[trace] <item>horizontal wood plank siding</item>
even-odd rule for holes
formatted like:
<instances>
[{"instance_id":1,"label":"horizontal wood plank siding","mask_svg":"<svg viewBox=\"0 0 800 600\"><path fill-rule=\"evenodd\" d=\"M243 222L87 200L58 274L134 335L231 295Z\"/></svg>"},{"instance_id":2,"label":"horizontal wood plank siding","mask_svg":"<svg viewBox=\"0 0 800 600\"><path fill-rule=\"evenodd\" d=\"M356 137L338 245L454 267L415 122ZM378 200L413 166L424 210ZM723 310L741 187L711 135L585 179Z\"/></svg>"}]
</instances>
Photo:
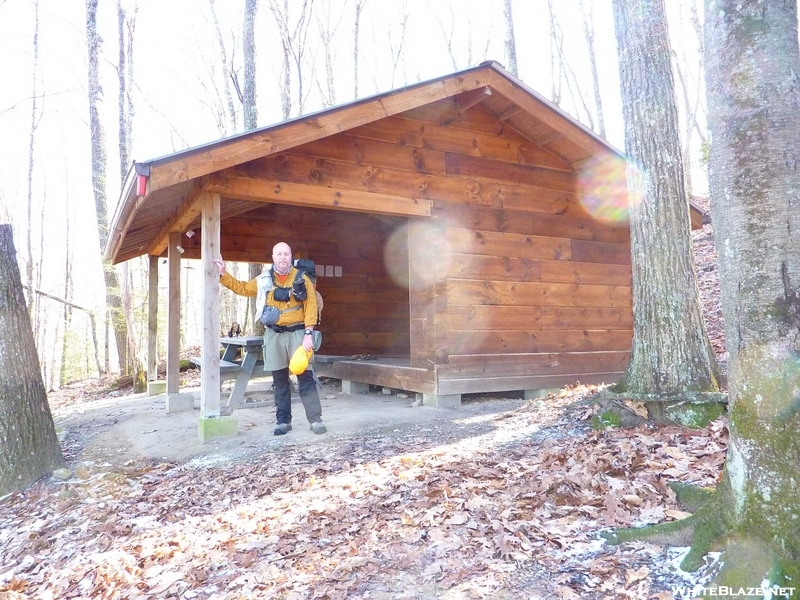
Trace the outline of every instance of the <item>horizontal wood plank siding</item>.
<instances>
[{"instance_id":1,"label":"horizontal wood plank siding","mask_svg":"<svg viewBox=\"0 0 800 600\"><path fill-rule=\"evenodd\" d=\"M439 368L440 378L446 379L461 378L479 378L489 376L509 377L516 376L535 376L551 374L571 374L583 371L594 372L614 372L624 370L629 360L629 351L599 351L597 352L524 353L495 355L491 354L451 355L449 364Z\"/></svg>"},{"instance_id":2,"label":"horizontal wood plank siding","mask_svg":"<svg viewBox=\"0 0 800 600\"><path fill-rule=\"evenodd\" d=\"M631 307L631 291L629 287L619 286L587 285L576 285L552 283L518 282L520 283L495 281L451 279L448 282L448 305L472 305L477 304L507 306L560 306L593 307Z\"/></svg>"},{"instance_id":3,"label":"horizontal wood plank siding","mask_svg":"<svg viewBox=\"0 0 800 600\"><path fill-rule=\"evenodd\" d=\"M438 393L444 395L500 392L512 390L526 390L557 389L567 385L578 383L589 384L609 384L618 382L623 372L607 372L600 373L582 372L573 374L559 375L553 374L525 377L520 376L508 377L489 377L478 379L471 378L463 379L438 379Z\"/></svg>"},{"instance_id":4,"label":"horizontal wood plank siding","mask_svg":"<svg viewBox=\"0 0 800 600\"><path fill-rule=\"evenodd\" d=\"M632 337L629 330L571 330L567 329L547 330L527 330L503 331L449 331L449 354L486 354L562 352L624 351L630 348Z\"/></svg>"},{"instance_id":5,"label":"horizontal wood plank siding","mask_svg":"<svg viewBox=\"0 0 800 600\"><path fill-rule=\"evenodd\" d=\"M596 220L581 202L584 181L563 159L564 151L550 152L558 137L550 126L539 127L541 144L524 137L510 125L517 116L508 102L490 97L483 104L508 110L508 122L498 120L479 104L461 112L454 98L443 100L232 168L226 178L262 191L277 185L294 193L293 202L302 203L304 194L326 199L338 191L354 199L356 210L369 210L368 199L395 204L380 217L345 212L271 205L224 221L222 249L226 257L269 256L275 241L284 240L319 264L342 266L343 278L320 277L319 288L325 299L322 324L325 354L393 356L408 356L410 372L368 362L330 365L332 376L427 393L465 393L548 387L578 380L615 381L627 363L632 334L630 240L628 226ZM402 197L430 202L430 216L404 218L390 212L403 210ZM187 253L194 252L194 242L187 241Z\"/></svg>"}]
</instances>

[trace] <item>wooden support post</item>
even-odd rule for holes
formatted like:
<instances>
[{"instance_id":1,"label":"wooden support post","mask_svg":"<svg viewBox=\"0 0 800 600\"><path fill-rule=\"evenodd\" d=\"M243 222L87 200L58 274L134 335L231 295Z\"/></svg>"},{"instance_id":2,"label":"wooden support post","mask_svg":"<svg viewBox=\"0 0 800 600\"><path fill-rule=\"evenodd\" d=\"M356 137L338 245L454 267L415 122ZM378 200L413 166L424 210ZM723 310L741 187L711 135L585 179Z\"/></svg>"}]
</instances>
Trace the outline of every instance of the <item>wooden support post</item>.
<instances>
[{"instance_id":1,"label":"wooden support post","mask_svg":"<svg viewBox=\"0 0 800 600\"><path fill-rule=\"evenodd\" d=\"M179 251L180 233L170 233L168 245L168 303L167 326L167 394L177 394L179 390L180 361L179 357L180 343L180 306L181 302L180 275L181 260Z\"/></svg>"},{"instance_id":2,"label":"wooden support post","mask_svg":"<svg viewBox=\"0 0 800 600\"><path fill-rule=\"evenodd\" d=\"M158 302L158 256L150 255L149 260L148 303L148 326L147 379L149 383L158 380L157 367L157 324Z\"/></svg>"},{"instance_id":3,"label":"wooden support post","mask_svg":"<svg viewBox=\"0 0 800 600\"><path fill-rule=\"evenodd\" d=\"M220 241L220 194L206 192L201 195L202 209L201 259L203 278L202 309L203 336L201 342L201 419L220 417L220 343L219 339L220 307L219 272L212 261L221 256Z\"/></svg>"}]
</instances>

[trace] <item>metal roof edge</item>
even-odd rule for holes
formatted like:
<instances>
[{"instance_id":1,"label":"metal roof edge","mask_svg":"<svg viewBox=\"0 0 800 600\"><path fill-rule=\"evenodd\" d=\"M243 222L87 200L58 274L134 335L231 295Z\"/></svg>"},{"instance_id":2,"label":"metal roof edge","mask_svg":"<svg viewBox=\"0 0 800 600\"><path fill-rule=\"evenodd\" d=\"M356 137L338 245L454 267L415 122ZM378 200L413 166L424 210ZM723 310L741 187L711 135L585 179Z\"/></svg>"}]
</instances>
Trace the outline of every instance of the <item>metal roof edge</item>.
<instances>
[{"instance_id":1,"label":"metal roof edge","mask_svg":"<svg viewBox=\"0 0 800 600\"><path fill-rule=\"evenodd\" d=\"M105 258L115 264L115 260L120 242L122 238L122 234L127 232L121 231L119 226L120 222L124 223L128 221L127 217L133 209L133 204L136 198L135 189L137 177L140 173L138 163L134 161L128 171L121 187L120 193L114 213L110 223L111 228L106 243L103 254ZM149 175L149 167L147 167L147 172Z\"/></svg>"}]
</instances>

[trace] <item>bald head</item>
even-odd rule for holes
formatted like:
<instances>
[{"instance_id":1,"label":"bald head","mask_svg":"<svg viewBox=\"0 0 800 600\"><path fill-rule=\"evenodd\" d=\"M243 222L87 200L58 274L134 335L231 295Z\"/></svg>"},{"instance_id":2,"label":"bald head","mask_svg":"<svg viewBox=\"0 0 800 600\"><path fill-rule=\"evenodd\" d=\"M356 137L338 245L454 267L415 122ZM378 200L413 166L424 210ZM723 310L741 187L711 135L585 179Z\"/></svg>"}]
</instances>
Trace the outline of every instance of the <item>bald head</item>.
<instances>
[{"instance_id":1,"label":"bald head","mask_svg":"<svg viewBox=\"0 0 800 600\"><path fill-rule=\"evenodd\" d=\"M288 273L291 268L292 262L292 254L290 246L284 242L280 242L274 246L272 254L274 268L278 273L283 274Z\"/></svg>"}]
</instances>

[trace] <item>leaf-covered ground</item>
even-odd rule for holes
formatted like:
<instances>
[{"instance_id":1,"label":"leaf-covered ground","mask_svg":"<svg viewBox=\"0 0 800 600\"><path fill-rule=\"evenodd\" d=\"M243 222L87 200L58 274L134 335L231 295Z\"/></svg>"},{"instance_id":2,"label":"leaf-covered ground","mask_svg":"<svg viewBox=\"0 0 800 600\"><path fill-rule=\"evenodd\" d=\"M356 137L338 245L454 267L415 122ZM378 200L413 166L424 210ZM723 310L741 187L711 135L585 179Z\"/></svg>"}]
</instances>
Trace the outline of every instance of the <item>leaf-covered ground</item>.
<instances>
[{"instance_id":1,"label":"leaf-covered ground","mask_svg":"<svg viewBox=\"0 0 800 600\"><path fill-rule=\"evenodd\" d=\"M330 437L319 444L255 448L247 459L223 464L197 460L185 464L129 462L121 469L110 463L72 464L76 476L68 481L42 481L27 491L0 499L0 600L23 598L370 598L374 599L483 598L514 599L673 598L671 590L698 582L675 570L679 553L641 542L609 548L597 534L609 528L675 519L684 516L665 483L674 480L712 486L721 472L728 436L724 417L700 432L675 428L593 431L591 409L566 409L593 390L579 385L509 412L454 423L444 422L346 438ZM724 370L726 358L712 226L693 232L699 286L709 338ZM51 406L67 405L90 398L122 396L129 390L108 380L78 383L50 397Z\"/></svg>"},{"instance_id":2,"label":"leaf-covered ground","mask_svg":"<svg viewBox=\"0 0 800 600\"><path fill-rule=\"evenodd\" d=\"M641 542L617 548L604 545L597 534L605 529L684 517L666 483L673 480L713 486L724 461L727 433L724 418L699 432L675 428L594 431L590 424L592 408L566 408L592 390L578 386L510 411L479 418L327 440L320 444L255 448L248 458L234 463L127 463L121 470L100 462L78 468L72 480L48 480L0 500L0 598L569 598L670 598L670 586L686 584L669 564L667 550Z\"/></svg>"}]
</instances>

